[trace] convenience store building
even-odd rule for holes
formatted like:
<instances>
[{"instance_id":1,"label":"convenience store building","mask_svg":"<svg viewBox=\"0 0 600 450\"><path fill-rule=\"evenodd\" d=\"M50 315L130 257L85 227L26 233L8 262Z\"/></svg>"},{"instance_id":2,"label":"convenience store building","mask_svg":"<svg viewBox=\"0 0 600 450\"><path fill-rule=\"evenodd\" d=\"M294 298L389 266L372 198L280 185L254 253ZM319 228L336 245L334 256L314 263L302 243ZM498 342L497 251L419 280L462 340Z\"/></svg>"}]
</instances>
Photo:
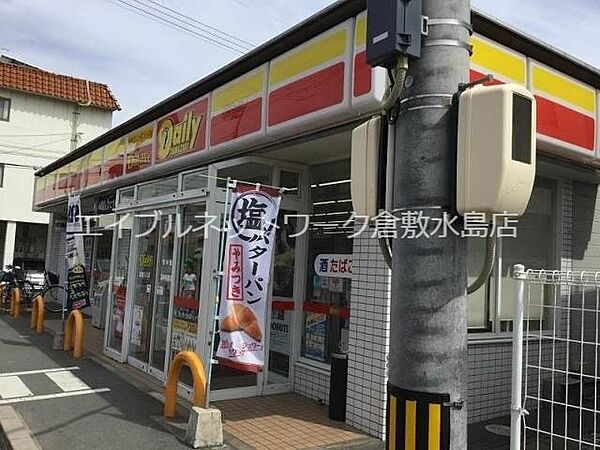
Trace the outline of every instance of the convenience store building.
<instances>
[{"instance_id":1,"label":"convenience store building","mask_svg":"<svg viewBox=\"0 0 600 450\"><path fill-rule=\"evenodd\" d=\"M368 232L352 239L350 183L351 130L379 111L387 86L387 72L365 65L366 1L350 0L331 6L254 51L68 154L37 173L34 208L52 213L47 266L64 274L65 213L68 194L81 193L84 216L94 216L92 230L100 233L86 238L87 265L90 271L95 326L105 326L105 354L164 380L170 359L182 348L195 349L207 366L212 356L220 232L206 224L206 217L222 217L228 178L284 188L270 291L265 370L254 375L213 364L210 397L215 400L293 392L327 402L333 353L348 351L347 423L372 435L384 437L386 365L389 340L390 274L376 241ZM481 13L473 11L471 80L492 72L496 81L523 84L535 94L538 104L538 175L528 210L519 221L517 237L500 241L494 274L487 285L469 298L468 413L472 423L508 414L510 404L512 288L509 269L515 262L537 268L581 270L600 267L596 218L600 160L597 129L600 76L599 71ZM483 242L469 242L469 281L477 277L485 249ZM335 274L320 272L314 261L325 256L341 264L351 264L352 270ZM303 226L302 216L310 216L309 230L293 238ZM540 314L539 323L546 327L553 325ZM203 233L176 230L203 229Z\"/></svg>"}]
</instances>

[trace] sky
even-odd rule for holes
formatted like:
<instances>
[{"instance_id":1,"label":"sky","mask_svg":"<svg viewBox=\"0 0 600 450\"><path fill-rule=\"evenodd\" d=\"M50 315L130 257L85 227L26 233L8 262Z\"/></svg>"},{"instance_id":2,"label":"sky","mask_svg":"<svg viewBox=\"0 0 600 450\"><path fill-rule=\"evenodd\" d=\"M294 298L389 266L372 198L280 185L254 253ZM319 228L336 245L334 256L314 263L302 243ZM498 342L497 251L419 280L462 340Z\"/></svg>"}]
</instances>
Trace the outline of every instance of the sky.
<instances>
[{"instance_id":1,"label":"sky","mask_svg":"<svg viewBox=\"0 0 600 450\"><path fill-rule=\"evenodd\" d=\"M122 111L115 112L112 123L116 125L132 117L237 58L240 53L220 47L136 14L125 8L120 0L0 0L0 53L48 70L108 84L120 103ZM572 0L567 3L561 0L471 0L473 6L596 67L600 67L600 2L596 0ZM143 0L145 6L157 2L187 15L239 39L258 45L273 37L333 2L329 0L304 0L300 1L278 0ZM140 0L122 0L147 11Z\"/></svg>"}]
</instances>

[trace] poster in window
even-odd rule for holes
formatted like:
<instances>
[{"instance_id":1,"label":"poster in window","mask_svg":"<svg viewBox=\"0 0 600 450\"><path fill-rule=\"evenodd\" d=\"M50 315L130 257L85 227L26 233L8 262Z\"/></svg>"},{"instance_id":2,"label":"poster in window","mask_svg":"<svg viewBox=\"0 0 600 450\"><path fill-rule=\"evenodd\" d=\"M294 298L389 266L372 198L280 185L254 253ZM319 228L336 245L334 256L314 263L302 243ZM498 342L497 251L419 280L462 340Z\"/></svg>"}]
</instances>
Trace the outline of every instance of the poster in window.
<instances>
[{"instance_id":1,"label":"poster in window","mask_svg":"<svg viewBox=\"0 0 600 450\"><path fill-rule=\"evenodd\" d=\"M219 311L220 323L220 338L217 355L220 364L230 366L242 371L255 372L261 371L264 364L264 348L266 317L277 220L281 197L277 190L262 187L258 189L253 185L238 184L232 194L226 245L224 253L224 274Z\"/></svg>"},{"instance_id":2,"label":"poster in window","mask_svg":"<svg viewBox=\"0 0 600 450\"><path fill-rule=\"evenodd\" d=\"M291 327L292 311L280 310L273 309L271 316L269 349L272 351L287 355L290 353L290 335Z\"/></svg>"},{"instance_id":3,"label":"poster in window","mask_svg":"<svg viewBox=\"0 0 600 450\"><path fill-rule=\"evenodd\" d=\"M172 326L172 349L175 351L190 350L195 351L198 330L197 321L198 323L199 303L194 296L187 296L184 289L183 295L175 297Z\"/></svg>"},{"instance_id":4,"label":"poster in window","mask_svg":"<svg viewBox=\"0 0 600 450\"><path fill-rule=\"evenodd\" d=\"M67 305L69 310L82 309L90 306L89 287L85 266L84 240L83 235L83 221L80 197L79 195L69 196L67 208L66 239L67 296Z\"/></svg>"},{"instance_id":5,"label":"poster in window","mask_svg":"<svg viewBox=\"0 0 600 450\"><path fill-rule=\"evenodd\" d=\"M135 346L141 346L142 336L143 317L144 309L142 305L133 305L133 313L131 333L131 344Z\"/></svg>"},{"instance_id":6,"label":"poster in window","mask_svg":"<svg viewBox=\"0 0 600 450\"><path fill-rule=\"evenodd\" d=\"M305 338L304 352L304 356L319 361L326 362L326 346L327 324L327 315L322 313L307 311L305 321L304 340Z\"/></svg>"}]
</instances>

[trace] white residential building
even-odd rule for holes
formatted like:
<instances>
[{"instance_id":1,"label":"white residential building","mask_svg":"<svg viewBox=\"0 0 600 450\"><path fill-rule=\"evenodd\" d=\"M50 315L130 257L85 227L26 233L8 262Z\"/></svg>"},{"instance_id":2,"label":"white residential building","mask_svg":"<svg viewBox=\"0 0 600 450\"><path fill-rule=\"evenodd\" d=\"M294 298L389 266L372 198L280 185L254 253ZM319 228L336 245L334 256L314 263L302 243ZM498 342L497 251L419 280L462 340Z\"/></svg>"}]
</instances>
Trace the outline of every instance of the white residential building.
<instances>
[{"instance_id":1,"label":"white residential building","mask_svg":"<svg viewBox=\"0 0 600 450\"><path fill-rule=\"evenodd\" d=\"M106 85L45 71L5 56L0 56L0 263L2 268L14 262L29 269L43 269L45 255L47 230L49 214L32 211L35 168L43 167L82 144L92 140L112 127L112 111L120 109L116 100Z\"/></svg>"}]
</instances>

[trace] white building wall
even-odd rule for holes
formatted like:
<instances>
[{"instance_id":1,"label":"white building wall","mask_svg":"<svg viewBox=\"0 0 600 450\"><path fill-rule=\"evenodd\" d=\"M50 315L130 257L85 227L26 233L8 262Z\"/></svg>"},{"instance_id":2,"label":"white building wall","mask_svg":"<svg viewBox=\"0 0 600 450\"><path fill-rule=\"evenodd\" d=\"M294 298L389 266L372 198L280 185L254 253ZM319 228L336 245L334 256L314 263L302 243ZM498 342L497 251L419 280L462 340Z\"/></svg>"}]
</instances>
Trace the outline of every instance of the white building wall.
<instances>
[{"instance_id":1,"label":"white building wall","mask_svg":"<svg viewBox=\"0 0 600 450\"><path fill-rule=\"evenodd\" d=\"M70 151L73 116L73 112L79 112L77 131L81 133L80 145L91 140L108 130L112 124L112 112L92 107L82 107L75 104L46 97L10 90L0 89L0 96L11 100L10 121L0 121L0 164L4 164L4 181L0 191L0 220L39 223L48 223L48 214L32 212L34 181L34 167L43 167Z\"/></svg>"},{"instance_id":2,"label":"white building wall","mask_svg":"<svg viewBox=\"0 0 600 450\"><path fill-rule=\"evenodd\" d=\"M112 124L112 112L94 107L83 107L76 104L42 96L4 89L0 89L0 97L11 99L9 121L0 121L0 162L3 172L2 184L0 186L0 222L6 222L3 248L1 252L0 268L12 263L15 246L14 232L19 222L45 224L49 222L49 214L32 211L34 191L34 173L36 169L47 165L70 151L72 147L74 124L78 134L77 145L82 145L110 129Z\"/></svg>"}]
</instances>

